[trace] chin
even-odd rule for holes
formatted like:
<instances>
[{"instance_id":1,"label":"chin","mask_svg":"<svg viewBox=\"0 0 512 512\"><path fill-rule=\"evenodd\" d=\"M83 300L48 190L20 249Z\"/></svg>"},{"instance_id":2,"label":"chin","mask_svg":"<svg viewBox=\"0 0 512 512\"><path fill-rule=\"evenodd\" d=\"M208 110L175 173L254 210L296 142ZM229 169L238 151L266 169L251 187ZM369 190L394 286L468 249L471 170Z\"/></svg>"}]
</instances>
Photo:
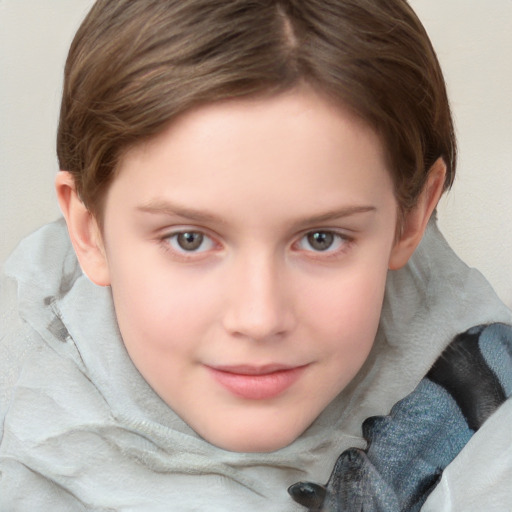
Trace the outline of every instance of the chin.
<instances>
[{"instance_id":1,"label":"chin","mask_svg":"<svg viewBox=\"0 0 512 512\"><path fill-rule=\"evenodd\" d=\"M298 432L293 431L281 432L262 432L260 428L259 432L254 432L252 428L251 431L241 432L223 432L219 435L214 435L204 436L204 439L210 443L220 448L228 451L244 453L267 453L276 451L285 447L292 443L301 435L302 431Z\"/></svg>"},{"instance_id":2,"label":"chin","mask_svg":"<svg viewBox=\"0 0 512 512\"><path fill-rule=\"evenodd\" d=\"M245 453L268 453L276 451L285 447L292 443L297 437L292 437L282 440L273 438L268 440L264 439L249 439L249 438L241 440L224 440L228 441L222 444L214 443L219 447L225 450L234 452Z\"/></svg>"}]
</instances>

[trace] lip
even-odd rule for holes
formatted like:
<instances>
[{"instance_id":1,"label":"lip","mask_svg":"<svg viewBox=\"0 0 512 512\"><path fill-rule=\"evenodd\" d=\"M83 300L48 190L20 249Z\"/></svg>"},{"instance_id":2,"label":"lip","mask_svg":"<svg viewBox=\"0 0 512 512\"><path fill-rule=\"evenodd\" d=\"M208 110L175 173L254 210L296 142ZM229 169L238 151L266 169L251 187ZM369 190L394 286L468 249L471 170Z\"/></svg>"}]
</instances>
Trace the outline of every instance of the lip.
<instances>
[{"instance_id":1,"label":"lip","mask_svg":"<svg viewBox=\"0 0 512 512\"><path fill-rule=\"evenodd\" d=\"M261 366L240 365L234 366L223 366L207 367L214 379L223 387L235 396L251 400L262 400L274 398L281 394L293 385L301 376L305 369L309 365L297 366L291 366L273 364Z\"/></svg>"}]
</instances>

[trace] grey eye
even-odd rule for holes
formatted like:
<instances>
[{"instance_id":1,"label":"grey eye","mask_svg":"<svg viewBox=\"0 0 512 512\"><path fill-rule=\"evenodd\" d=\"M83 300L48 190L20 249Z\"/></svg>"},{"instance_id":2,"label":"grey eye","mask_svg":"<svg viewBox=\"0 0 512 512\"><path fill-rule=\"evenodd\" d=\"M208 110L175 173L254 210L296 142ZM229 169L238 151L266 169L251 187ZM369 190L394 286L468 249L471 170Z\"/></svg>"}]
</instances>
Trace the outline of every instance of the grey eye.
<instances>
[{"instance_id":1,"label":"grey eye","mask_svg":"<svg viewBox=\"0 0 512 512\"><path fill-rule=\"evenodd\" d=\"M204 239L204 234L197 232L183 232L175 235L176 239L176 242L181 249L185 251L195 251L200 248L203 243Z\"/></svg>"},{"instance_id":2,"label":"grey eye","mask_svg":"<svg viewBox=\"0 0 512 512\"><path fill-rule=\"evenodd\" d=\"M311 248L317 251L325 251L332 247L335 240L335 236L332 232L324 231L317 231L306 234L307 242Z\"/></svg>"},{"instance_id":3,"label":"grey eye","mask_svg":"<svg viewBox=\"0 0 512 512\"><path fill-rule=\"evenodd\" d=\"M349 241L347 237L340 233L330 230L312 230L312 231L305 233L297 243L296 247L302 251L314 253L324 253L328 255L334 254L343 249Z\"/></svg>"},{"instance_id":4,"label":"grey eye","mask_svg":"<svg viewBox=\"0 0 512 512\"><path fill-rule=\"evenodd\" d=\"M195 254L205 253L211 251L215 248L215 241L208 235L200 231L180 231L178 230L173 233L170 233L162 239L175 253L184 255L187 254L191 256Z\"/></svg>"}]
</instances>

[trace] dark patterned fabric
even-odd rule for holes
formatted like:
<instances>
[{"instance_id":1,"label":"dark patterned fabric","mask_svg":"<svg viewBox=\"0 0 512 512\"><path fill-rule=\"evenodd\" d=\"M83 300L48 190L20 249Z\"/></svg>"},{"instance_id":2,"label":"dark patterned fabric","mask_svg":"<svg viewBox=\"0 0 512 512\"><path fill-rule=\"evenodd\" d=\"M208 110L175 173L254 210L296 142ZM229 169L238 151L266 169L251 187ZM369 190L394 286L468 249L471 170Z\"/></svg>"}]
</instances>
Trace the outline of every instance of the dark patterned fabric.
<instances>
[{"instance_id":1,"label":"dark patterned fabric","mask_svg":"<svg viewBox=\"0 0 512 512\"><path fill-rule=\"evenodd\" d=\"M341 454L326 485L321 485L309 482L300 482L290 487L289 492L293 499L308 508L309 512L414 512L420 510L425 501L438 482L444 470L464 447L489 416L512 394L512 327L499 323L474 327L455 337L414 391L394 406L389 415L367 418L362 427L363 435L369 444L366 450L350 448Z\"/></svg>"}]
</instances>

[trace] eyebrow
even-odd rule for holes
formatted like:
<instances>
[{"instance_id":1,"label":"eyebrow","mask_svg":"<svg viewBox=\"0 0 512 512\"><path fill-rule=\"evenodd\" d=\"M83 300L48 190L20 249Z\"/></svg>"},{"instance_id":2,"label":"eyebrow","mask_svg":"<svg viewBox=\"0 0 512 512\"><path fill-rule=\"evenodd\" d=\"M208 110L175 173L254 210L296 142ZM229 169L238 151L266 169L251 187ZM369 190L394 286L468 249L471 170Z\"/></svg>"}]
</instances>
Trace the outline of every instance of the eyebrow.
<instances>
[{"instance_id":1,"label":"eyebrow","mask_svg":"<svg viewBox=\"0 0 512 512\"><path fill-rule=\"evenodd\" d=\"M378 209L374 206L348 206L336 210L332 210L325 213L310 217L305 220L309 224L321 223L327 221L339 219L357 214L370 212L374 212Z\"/></svg>"},{"instance_id":2,"label":"eyebrow","mask_svg":"<svg viewBox=\"0 0 512 512\"><path fill-rule=\"evenodd\" d=\"M211 213L190 208L175 204L165 200L153 200L136 208L137 210L146 213L165 215L172 216L176 216L195 221L196 222L206 222L225 223L221 218Z\"/></svg>"},{"instance_id":3,"label":"eyebrow","mask_svg":"<svg viewBox=\"0 0 512 512\"><path fill-rule=\"evenodd\" d=\"M223 219L212 213L206 211L198 210L173 203L166 200L153 200L136 208L139 211L145 213L175 216L201 223L206 222L222 224L226 223ZM363 213L374 212L378 209L374 206L356 205L328 211L324 213L306 218L295 223L298 224L313 224L325 222Z\"/></svg>"}]
</instances>

